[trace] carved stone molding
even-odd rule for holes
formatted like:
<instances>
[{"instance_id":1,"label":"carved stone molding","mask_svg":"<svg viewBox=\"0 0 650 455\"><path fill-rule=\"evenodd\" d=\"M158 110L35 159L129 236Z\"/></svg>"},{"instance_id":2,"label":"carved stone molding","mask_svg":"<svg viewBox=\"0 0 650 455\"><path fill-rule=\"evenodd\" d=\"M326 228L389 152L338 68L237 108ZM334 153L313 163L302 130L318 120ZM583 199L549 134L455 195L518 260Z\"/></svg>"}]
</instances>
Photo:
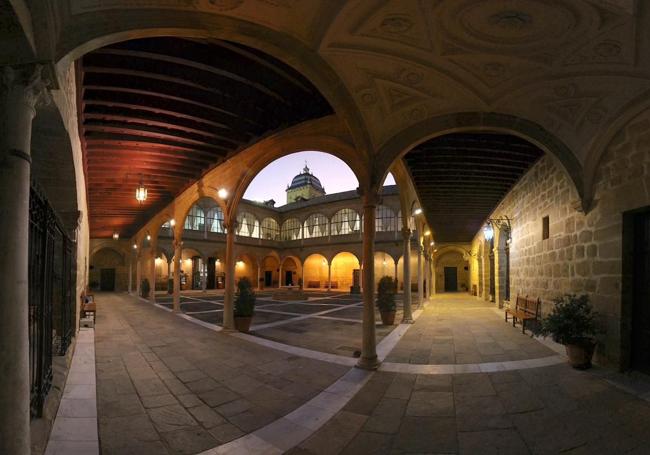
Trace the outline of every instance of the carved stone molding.
<instances>
[{"instance_id":1,"label":"carved stone molding","mask_svg":"<svg viewBox=\"0 0 650 455\"><path fill-rule=\"evenodd\" d=\"M21 102L24 102L33 109L41 105L50 104L51 98L48 90L51 85L51 79L45 76L43 64L31 64L30 65L10 66L6 66L2 67L0 78L0 92L4 96L17 90L22 90Z\"/></svg>"}]
</instances>

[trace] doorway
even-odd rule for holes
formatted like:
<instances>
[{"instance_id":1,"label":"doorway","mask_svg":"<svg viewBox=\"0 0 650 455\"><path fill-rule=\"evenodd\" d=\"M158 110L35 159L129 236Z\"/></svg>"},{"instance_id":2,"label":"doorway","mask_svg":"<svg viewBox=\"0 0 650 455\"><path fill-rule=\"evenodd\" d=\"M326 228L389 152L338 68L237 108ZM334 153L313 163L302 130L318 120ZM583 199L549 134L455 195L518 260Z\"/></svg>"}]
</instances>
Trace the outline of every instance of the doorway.
<instances>
[{"instance_id":1,"label":"doorway","mask_svg":"<svg viewBox=\"0 0 650 455\"><path fill-rule=\"evenodd\" d=\"M457 267L444 267L444 288L445 292L457 292L458 288L457 277Z\"/></svg>"},{"instance_id":2,"label":"doorway","mask_svg":"<svg viewBox=\"0 0 650 455\"><path fill-rule=\"evenodd\" d=\"M269 287L272 286L272 276L273 272L271 271L265 271L264 274L264 285L265 287Z\"/></svg>"},{"instance_id":3,"label":"doorway","mask_svg":"<svg viewBox=\"0 0 650 455\"><path fill-rule=\"evenodd\" d=\"M110 268L108 269L100 269L100 291L115 291L115 268Z\"/></svg>"},{"instance_id":4,"label":"doorway","mask_svg":"<svg viewBox=\"0 0 650 455\"><path fill-rule=\"evenodd\" d=\"M631 368L650 375L650 210L629 214L624 217L624 244L627 268L624 264L624 306L631 307L630 317L631 323L631 350L630 354ZM630 293L625 295L625 284L629 285Z\"/></svg>"},{"instance_id":5,"label":"doorway","mask_svg":"<svg viewBox=\"0 0 650 455\"><path fill-rule=\"evenodd\" d=\"M293 286L293 272L291 271L285 271L285 285L288 286Z\"/></svg>"}]
</instances>

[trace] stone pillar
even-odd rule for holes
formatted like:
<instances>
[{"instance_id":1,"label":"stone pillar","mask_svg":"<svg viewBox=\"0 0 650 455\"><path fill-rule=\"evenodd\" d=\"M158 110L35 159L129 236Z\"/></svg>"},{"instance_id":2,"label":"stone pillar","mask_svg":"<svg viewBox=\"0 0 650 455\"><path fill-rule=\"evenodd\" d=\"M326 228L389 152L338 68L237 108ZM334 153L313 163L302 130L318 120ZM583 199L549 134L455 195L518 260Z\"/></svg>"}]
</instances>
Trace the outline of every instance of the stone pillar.
<instances>
[{"instance_id":1,"label":"stone pillar","mask_svg":"<svg viewBox=\"0 0 650 455\"><path fill-rule=\"evenodd\" d=\"M484 248L484 253L482 259L482 296L485 301L490 301L490 256L489 245L486 241Z\"/></svg>"},{"instance_id":2,"label":"stone pillar","mask_svg":"<svg viewBox=\"0 0 650 455\"><path fill-rule=\"evenodd\" d=\"M172 267L172 259L168 257L167 261L168 271L167 279L165 283L165 288L166 292L169 292L169 286L168 282L170 278L171 278L173 282ZM173 293L173 285L172 287L172 295Z\"/></svg>"},{"instance_id":3,"label":"stone pillar","mask_svg":"<svg viewBox=\"0 0 650 455\"><path fill-rule=\"evenodd\" d=\"M421 307L423 305L424 297L424 265L422 255L422 247L419 243L418 248L417 263L418 271L417 269L418 289L418 307Z\"/></svg>"},{"instance_id":4,"label":"stone pillar","mask_svg":"<svg viewBox=\"0 0 650 455\"><path fill-rule=\"evenodd\" d=\"M128 289L128 293L131 294L132 294L133 271L133 259L132 255L129 259L129 274Z\"/></svg>"},{"instance_id":5,"label":"stone pillar","mask_svg":"<svg viewBox=\"0 0 650 455\"><path fill-rule=\"evenodd\" d=\"M281 262L279 266L278 281L278 289L281 288L282 276L282 264Z\"/></svg>"},{"instance_id":6,"label":"stone pillar","mask_svg":"<svg viewBox=\"0 0 650 455\"><path fill-rule=\"evenodd\" d=\"M375 318L374 285L374 266L365 266L362 271L363 277L363 298L362 347L361 356L357 364L358 367L366 369L375 369L379 366L379 362L376 351ZM374 264L375 219L378 196L371 189L368 193L364 194L363 199L363 256L362 260L363 264Z\"/></svg>"},{"instance_id":7,"label":"stone pillar","mask_svg":"<svg viewBox=\"0 0 650 455\"><path fill-rule=\"evenodd\" d=\"M327 291L330 292L331 290L331 262L328 261L328 276Z\"/></svg>"},{"instance_id":8,"label":"stone pillar","mask_svg":"<svg viewBox=\"0 0 650 455\"><path fill-rule=\"evenodd\" d=\"M235 330L234 319L234 306L235 284L235 255L234 246L237 221L232 221L226 226L227 230L226 237L226 255L224 267L225 275L224 311L223 320L223 328L227 330Z\"/></svg>"},{"instance_id":9,"label":"stone pillar","mask_svg":"<svg viewBox=\"0 0 650 455\"><path fill-rule=\"evenodd\" d=\"M403 318L402 323L413 323L411 301L411 275L410 271L411 249L410 241L411 237L411 230L405 227L402 232L403 234L404 247L403 260Z\"/></svg>"},{"instance_id":10,"label":"stone pillar","mask_svg":"<svg viewBox=\"0 0 650 455\"><path fill-rule=\"evenodd\" d=\"M499 308L503 308L505 300L506 263L505 254L505 248L500 246L495 245L494 252L495 258L494 262L495 268L495 302Z\"/></svg>"},{"instance_id":11,"label":"stone pillar","mask_svg":"<svg viewBox=\"0 0 650 455\"><path fill-rule=\"evenodd\" d=\"M0 81L1 110L0 135L0 240L0 314L0 430L0 454L30 454L30 384L28 316L28 259L29 207L31 155L31 129L37 103L47 95L39 67L31 66L17 70L7 67L3 68Z\"/></svg>"},{"instance_id":12,"label":"stone pillar","mask_svg":"<svg viewBox=\"0 0 650 455\"><path fill-rule=\"evenodd\" d=\"M396 293L399 288L398 281L398 261L394 261L394 275L395 287Z\"/></svg>"},{"instance_id":13,"label":"stone pillar","mask_svg":"<svg viewBox=\"0 0 650 455\"><path fill-rule=\"evenodd\" d=\"M141 295L141 290L142 270L142 263L141 265L142 256L139 250L137 250L136 255L136 293L139 298Z\"/></svg>"},{"instance_id":14,"label":"stone pillar","mask_svg":"<svg viewBox=\"0 0 650 455\"><path fill-rule=\"evenodd\" d=\"M151 244L151 258L152 264L151 262L150 279L150 302L155 303L156 278L156 261L157 243L157 239L152 239Z\"/></svg>"},{"instance_id":15,"label":"stone pillar","mask_svg":"<svg viewBox=\"0 0 650 455\"><path fill-rule=\"evenodd\" d=\"M179 239L174 241L174 256L173 260L174 264L173 287L173 311L177 313L180 312L180 298L181 276L182 248L182 241Z\"/></svg>"},{"instance_id":16,"label":"stone pillar","mask_svg":"<svg viewBox=\"0 0 650 455\"><path fill-rule=\"evenodd\" d=\"M207 263L206 258L202 257L202 263L201 284L201 288L203 293L206 293L207 285Z\"/></svg>"}]
</instances>

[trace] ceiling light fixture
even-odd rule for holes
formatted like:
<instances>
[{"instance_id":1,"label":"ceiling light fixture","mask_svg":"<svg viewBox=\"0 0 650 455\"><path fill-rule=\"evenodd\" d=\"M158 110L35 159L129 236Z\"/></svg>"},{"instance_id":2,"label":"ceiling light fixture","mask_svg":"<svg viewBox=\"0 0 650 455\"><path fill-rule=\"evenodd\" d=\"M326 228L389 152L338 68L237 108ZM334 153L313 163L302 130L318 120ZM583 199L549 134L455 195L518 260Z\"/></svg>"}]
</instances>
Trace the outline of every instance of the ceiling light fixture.
<instances>
[{"instance_id":1,"label":"ceiling light fixture","mask_svg":"<svg viewBox=\"0 0 650 455\"><path fill-rule=\"evenodd\" d=\"M112 236L112 237L114 240L118 240L119 238L119 234L118 232L114 232Z\"/></svg>"},{"instance_id":2,"label":"ceiling light fixture","mask_svg":"<svg viewBox=\"0 0 650 455\"><path fill-rule=\"evenodd\" d=\"M228 196L229 193L228 192L225 188L222 188L218 190L218 197L225 200Z\"/></svg>"},{"instance_id":3,"label":"ceiling light fixture","mask_svg":"<svg viewBox=\"0 0 650 455\"><path fill-rule=\"evenodd\" d=\"M169 224L172 228L173 227L176 225L175 219L170 219Z\"/></svg>"},{"instance_id":4,"label":"ceiling light fixture","mask_svg":"<svg viewBox=\"0 0 650 455\"><path fill-rule=\"evenodd\" d=\"M414 215L418 215L422 214L422 209L418 207L419 208L416 208L413 212Z\"/></svg>"},{"instance_id":5,"label":"ceiling light fixture","mask_svg":"<svg viewBox=\"0 0 650 455\"><path fill-rule=\"evenodd\" d=\"M141 204L145 201L146 201L148 193L146 188L143 183L143 179L141 175L139 186L136 189L136 193L135 197L139 204Z\"/></svg>"}]
</instances>

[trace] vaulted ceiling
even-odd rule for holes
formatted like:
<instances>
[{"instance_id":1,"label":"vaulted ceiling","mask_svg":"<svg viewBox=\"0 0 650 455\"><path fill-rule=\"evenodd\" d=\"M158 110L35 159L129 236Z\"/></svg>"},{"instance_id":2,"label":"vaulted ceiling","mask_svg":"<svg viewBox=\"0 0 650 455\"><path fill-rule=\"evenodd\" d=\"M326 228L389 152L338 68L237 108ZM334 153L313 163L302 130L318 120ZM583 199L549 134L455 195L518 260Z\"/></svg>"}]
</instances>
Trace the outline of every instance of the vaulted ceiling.
<instances>
[{"instance_id":1,"label":"vaulted ceiling","mask_svg":"<svg viewBox=\"0 0 650 455\"><path fill-rule=\"evenodd\" d=\"M128 41L90 52L80 62L80 131L85 154L91 237L107 237L117 232L124 236L131 235L142 222L165 205L206 171L267 134L307 120L321 117L332 113L331 107L309 81L285 64L256 50L224 41L202 41L164 37ZM135 190L141 179L148 190L148 199L141 205L135 200Z\"/></svg>"},{"instance_id":2,"label":"vaulted ceiling","mask_svg":"<svg viewBox=\"0 0 650 455\"><path fill-rule=\"evenodd\" d=\"M437 242L470 242L480 229L484 221L513 186L544 153L539 148L524 140L512 135L485 133L456 133L435 138L424 143L411 150L405 157L406 164L412 176L416 191L428 222Z\"/></svg>"}]
</instances>

